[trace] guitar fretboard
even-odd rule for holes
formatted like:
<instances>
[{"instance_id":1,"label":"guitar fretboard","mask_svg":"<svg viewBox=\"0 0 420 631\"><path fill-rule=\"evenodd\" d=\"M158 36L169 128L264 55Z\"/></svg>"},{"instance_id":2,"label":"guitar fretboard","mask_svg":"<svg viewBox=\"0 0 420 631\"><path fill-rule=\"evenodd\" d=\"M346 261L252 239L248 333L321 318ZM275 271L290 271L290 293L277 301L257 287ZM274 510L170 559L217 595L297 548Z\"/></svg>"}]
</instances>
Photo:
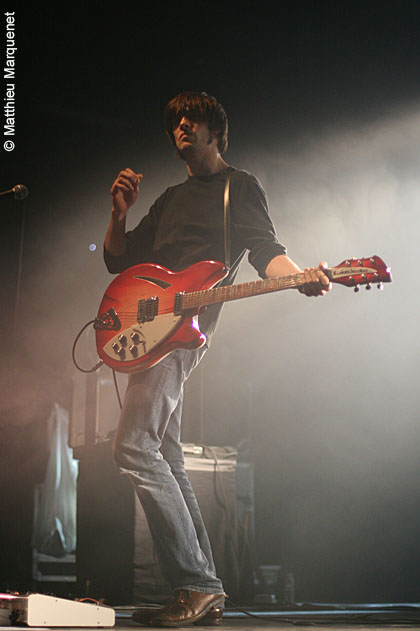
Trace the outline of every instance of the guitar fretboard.
<instances>
[{"instance_id":1,"label":"guitar fretboard","mask_svg":"<svg viewBox=\"0 0 420 631\"><path fill-rule=\"evenodd\" d=\"M182 307L182 311L195 310L201 307L210 305L239 299L287 289L297 287L302 284L302 278L303 274L299 273L298 274L237 284L217 287L212 289L186 293L182 297Z\"/></svg>"}]
</instances>

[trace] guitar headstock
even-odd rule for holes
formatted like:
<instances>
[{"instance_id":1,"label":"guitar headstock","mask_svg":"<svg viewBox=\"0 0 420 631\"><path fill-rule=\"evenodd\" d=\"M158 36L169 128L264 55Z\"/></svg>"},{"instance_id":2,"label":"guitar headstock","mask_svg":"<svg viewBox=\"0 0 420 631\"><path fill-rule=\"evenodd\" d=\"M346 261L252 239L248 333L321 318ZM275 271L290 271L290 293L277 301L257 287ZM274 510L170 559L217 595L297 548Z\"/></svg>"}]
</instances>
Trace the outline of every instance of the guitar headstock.
<instances>
[{"instance_id":1,"label":"guitar headstock","mask_svg":"<svg viewBox=\"0 0 420 631\"><path fill-rule=\"evenodd\" d=\"M352 259L345 260L335 267L326 270L327 275L331 281L351 287L357 292L361 285L366 285L366 289L371 289L371 284L376 283L379 289L383 288L382 283L392 281L391 272L382 259L376 255L368 258Z\"/></svg>"}]
</instances>

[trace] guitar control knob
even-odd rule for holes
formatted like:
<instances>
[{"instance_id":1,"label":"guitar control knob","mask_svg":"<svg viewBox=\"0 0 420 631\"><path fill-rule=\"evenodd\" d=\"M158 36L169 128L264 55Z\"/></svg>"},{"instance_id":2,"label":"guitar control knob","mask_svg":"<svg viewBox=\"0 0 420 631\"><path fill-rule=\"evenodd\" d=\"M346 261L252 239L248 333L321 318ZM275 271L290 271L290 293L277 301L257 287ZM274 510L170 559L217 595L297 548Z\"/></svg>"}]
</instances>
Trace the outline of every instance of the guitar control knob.
<instances>
[{"instance_id":1,"label":"guitar control knob","mask_svg":"<svg viewBox=\"0 0 420 631\"><path fill-rule=\"evenodd\" d=\"M118 353L119 352L119 348L120 348L118 344L118 343L115 342L112 346L113 349L115 353Z\"/></svg>"},{"instance_id":2,"label":"guitar control knob","mask_svg":"<svg viewBox=\"0 0 420 631\"><path fill-rule=\"evenodd\" d=\"M121 334L118 338L119 341L122 346L126 346L127 342L127 339L125 335L123 334Z\"/></svg>"},{"instance_id":3,"label":"guitar control knob","mask_svg":"<svg viewBox=\"0 0 420 631\"><path fill-rule=\"evenodd\" d=\"M134 358L138 356L138 348L134 344L129 347L129 349L130 351Z\"/></svg>"},{"instance_id":4,"label":"guitar control knob","mask_svg":"<svg viewBox=\"0 0 420 631\"><path fill-rule=\"evenodd\" d=\"M377 287L379 290L383 290L384 288L384 287L382 282L378 283Z\"/></svg>"},{"instance_id":5,"label":"guitar control knob","mask_svg":"<svg viewBox=\"0 0 420 631\"><path fill-rule=\"evenodd\" d=\"M369 282L366 286L366 290L371 290L371 285Z\"/></svg>"},{"instance_id":6,"label":"guitar control knob","mask_svg":"<svg viewBox=\"0 0 420 631\"><path fill-rule=\"evenodd\" d=\"M130 336L132 340L135 344L139 343L140 338L138 333L136 332L132 332Z\"/></svg>"},{"instance_id":7,"label":"guitar control knob","mask_svg":"<svg viewBox=\"0 0 420 631\"><path fill-rule=\"evenodd\" d=\"M354 292L357 293L360 291L360 286L358 283L354 288Z\"/></svg>"},{"instance_id":8,"label":"guitar control knob","mask_svg":"<svg viewBox=\"0 0 420 631\"><path fill-rule=\"evenodd\" d=\"M125 357L125 349L122 347L120 347L117 352L118 356L119 354L120 359L124 359Z\"/></svg>"}]
</instances>

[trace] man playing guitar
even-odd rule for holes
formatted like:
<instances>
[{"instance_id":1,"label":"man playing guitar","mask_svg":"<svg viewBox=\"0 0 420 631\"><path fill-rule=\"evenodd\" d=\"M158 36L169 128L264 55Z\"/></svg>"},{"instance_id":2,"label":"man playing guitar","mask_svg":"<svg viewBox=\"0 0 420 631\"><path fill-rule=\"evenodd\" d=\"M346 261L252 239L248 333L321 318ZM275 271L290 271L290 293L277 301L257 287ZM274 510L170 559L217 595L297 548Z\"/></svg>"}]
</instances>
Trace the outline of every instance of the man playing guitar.
<instances>
[{"instance_id":1,"label":"man playing guitar","mask_svg":"<svg viewBox=\"0 0 420 631\"><path fill-rule=\"evenodd\" d=\"M285 247L278 242L269 216L264 192L255 177L228 165L222 156L227 147L228 125L225 111L215 98L203 93L185 92L171 100L165 110L166 132L186 165L188 177L186 181L165 191L134 230L126 233L126 214L137 199L142 175L129 168L122 170L111 187L113 205L111 219L105 239L105 261L110 273L118 273L138 263L154 263L178 272L202 260L224 261L225 236L223 202L226 178L231 175L230 192L231 217L230 226L232 260L238 262L245 250L249 250L249 260L262 278L274 278L302 271L287 255ZM221 620L225 596L222 584L216 573L209 541L196 498L186 475L180 437L180 426L184 383L207 349L205 345L195 350L175 349L150 369L131 374L114 445L114 457L119 469L129 477L144 508L163 574L175 593L167 605L153 613L141 609L133 615L135 621L156 626L181 626L198 622L217 624ZM322 269L327 267L324 261L316 268L304 269L304 284L298 289L307 296L325 295L332 285ZM199 326L210 341L221 307L211 306L199 316ZM234 266L224 284L231 282L238 266Z\"/></svg>"}]
</instances>

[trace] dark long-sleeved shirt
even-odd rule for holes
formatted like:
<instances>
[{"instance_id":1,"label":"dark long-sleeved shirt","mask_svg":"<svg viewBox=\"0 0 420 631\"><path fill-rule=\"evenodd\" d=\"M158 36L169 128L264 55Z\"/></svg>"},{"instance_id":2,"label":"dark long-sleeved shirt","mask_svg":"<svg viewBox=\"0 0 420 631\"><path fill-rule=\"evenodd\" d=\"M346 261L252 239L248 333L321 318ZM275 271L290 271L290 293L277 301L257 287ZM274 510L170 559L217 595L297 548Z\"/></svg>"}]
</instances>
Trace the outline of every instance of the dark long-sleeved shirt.
<instances>
[{"instance_id":1,"label":"dark long-sleeved shirt","mask_svg":"<svg viewBox=\"0 0 420 631\"><path fill-rule=\"evenodd\" d=\"M257 179L245 171L238 171L231 166L218 173L208 176L191 176L185 182L167 189L156 201L137 227L126 234L126 250L122 255L112 256L105 250L104 256L108 270L112 273L118 273L135 264L148 262L162 265L174 271L180 271L201 260L225 261L224 242L224 191L227 174L232 171L230 186L231 223L231 262L236 261L244 250L249 250L249 260L261 277L265 277L265 270L268 264L275 256L286 253L286 248L277 240L274 228L269 216L266 196ZM220 308L217 304L200 317L200 326L209 335L214 329ZM222 284L230 284L234 278L230 275Z\"/></svg>"}]
</instances>

